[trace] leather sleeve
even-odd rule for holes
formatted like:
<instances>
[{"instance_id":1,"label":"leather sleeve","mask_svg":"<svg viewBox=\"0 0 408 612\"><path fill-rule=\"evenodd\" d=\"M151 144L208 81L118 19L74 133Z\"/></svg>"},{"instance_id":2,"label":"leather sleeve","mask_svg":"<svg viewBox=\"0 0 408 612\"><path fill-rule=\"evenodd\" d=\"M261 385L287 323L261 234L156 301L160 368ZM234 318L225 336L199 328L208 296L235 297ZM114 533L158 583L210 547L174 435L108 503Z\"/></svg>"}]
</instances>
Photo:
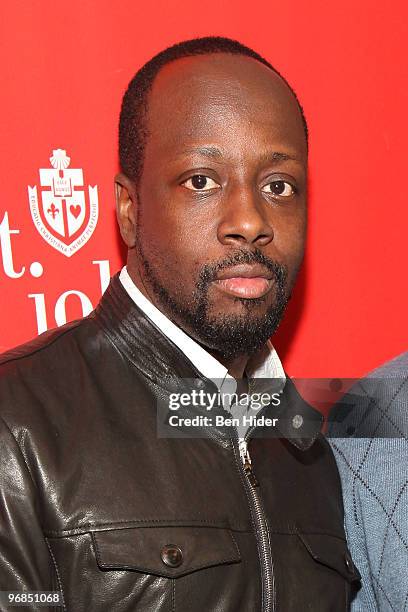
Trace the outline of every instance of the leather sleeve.
<instances>
[{"instance_id":1,"label":"leather sleeve","mask_svg":"<svg viewBox=\"0 0 408 612\"><path fill-rule=\"evenodd\" d=\"M49 591L56 590L53 578L54 571L46 540L42 531L35 485L17 441L3 419L0 417L0 591L44 590ZM6 609L0 605L0 610ZM34 610L35 606L30 609Z\"/></svg>"}]
</instances>

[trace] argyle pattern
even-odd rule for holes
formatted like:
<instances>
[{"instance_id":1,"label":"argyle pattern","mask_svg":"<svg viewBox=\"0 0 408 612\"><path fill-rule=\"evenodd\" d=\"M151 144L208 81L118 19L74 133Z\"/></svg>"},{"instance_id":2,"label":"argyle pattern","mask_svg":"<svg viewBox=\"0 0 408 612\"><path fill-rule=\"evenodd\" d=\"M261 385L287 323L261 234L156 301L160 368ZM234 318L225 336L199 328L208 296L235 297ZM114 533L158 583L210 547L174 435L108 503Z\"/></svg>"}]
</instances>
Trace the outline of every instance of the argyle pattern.
<instances>
[{"instance_id":1,"label":"argyle pattern","mask_svg":"<svg viewBox=\"0 0 408 612\"><path fill-rule=\"evenodd\" d=\"M351 606L351 612L408 612L408 352L375 371L356 385L331 412L327 434L336 459L342 483L345 514L345 528L351 555L362 576L362 586L353 599Z\"/></svg>"}]
</instances>

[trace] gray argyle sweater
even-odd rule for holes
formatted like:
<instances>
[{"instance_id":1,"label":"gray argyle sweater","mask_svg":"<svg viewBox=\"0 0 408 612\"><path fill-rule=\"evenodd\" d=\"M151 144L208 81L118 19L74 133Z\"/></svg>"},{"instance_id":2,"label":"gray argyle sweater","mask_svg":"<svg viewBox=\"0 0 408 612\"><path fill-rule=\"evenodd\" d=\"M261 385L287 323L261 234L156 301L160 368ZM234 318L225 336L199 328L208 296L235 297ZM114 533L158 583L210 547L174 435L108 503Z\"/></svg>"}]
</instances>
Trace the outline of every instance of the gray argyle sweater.
<instances>
[{"instance_id":1,"label":"gray argyle sweater","mask_svg":"<svg viewBox=\"0 0 408 612\"><path fill-rule=\"evenodd\" d=\"M362 586L353 600L351 612L391 611L396 612L408 612L408 351L373 372L357 384L332 410L329 421L328 437L336 458L342 482L345 511L345 528L352 557L362 576Z\"/></svg>"}]
</instances>

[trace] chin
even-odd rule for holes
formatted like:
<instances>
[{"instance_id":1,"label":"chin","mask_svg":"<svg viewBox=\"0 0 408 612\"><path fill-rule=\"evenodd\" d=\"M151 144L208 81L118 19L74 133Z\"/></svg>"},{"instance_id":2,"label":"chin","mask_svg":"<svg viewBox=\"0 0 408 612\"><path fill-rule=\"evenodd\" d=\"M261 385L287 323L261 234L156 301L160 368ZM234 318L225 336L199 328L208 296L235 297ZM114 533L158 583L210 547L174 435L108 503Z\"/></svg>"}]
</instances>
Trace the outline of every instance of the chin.
<instances>
[{"instance_id":1,"label":"chin","mask_svg":"<svg viewBox=\"0 0 408 612\"><path fill-rule=\"evenodd\" d=\"M247 299L235 297L230 299L228 304L220 304L218 300L212 307L209 307L207 311L208 317L215 318L221 318L239 316L243 316L251 318L263 318L271 309L275 308L275 300L271 300L266 296L261 296L263 297Z\"/></svg>"}]
</instances>

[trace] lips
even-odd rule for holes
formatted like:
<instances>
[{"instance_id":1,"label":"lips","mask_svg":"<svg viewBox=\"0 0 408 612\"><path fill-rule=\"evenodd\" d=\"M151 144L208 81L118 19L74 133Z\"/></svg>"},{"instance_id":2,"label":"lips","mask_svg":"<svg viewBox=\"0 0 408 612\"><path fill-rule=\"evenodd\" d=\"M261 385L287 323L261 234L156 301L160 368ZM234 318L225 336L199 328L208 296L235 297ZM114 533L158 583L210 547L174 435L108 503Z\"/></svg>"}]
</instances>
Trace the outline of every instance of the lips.
<instances>
[{"instance_id":1,"label":"lips","mask_svg":"<svg viewBox=\"0 0 408 612\"><path fill-rule=\"evenodd\" d=\"M239 265L222 271L217 275L217 279L213 281L215 286L223 292L233 296L248 299L253 299L262 297L268 293L273 284L272 273L263 266L257 264L253 265Z\"/></svg>"}]
</instances>

